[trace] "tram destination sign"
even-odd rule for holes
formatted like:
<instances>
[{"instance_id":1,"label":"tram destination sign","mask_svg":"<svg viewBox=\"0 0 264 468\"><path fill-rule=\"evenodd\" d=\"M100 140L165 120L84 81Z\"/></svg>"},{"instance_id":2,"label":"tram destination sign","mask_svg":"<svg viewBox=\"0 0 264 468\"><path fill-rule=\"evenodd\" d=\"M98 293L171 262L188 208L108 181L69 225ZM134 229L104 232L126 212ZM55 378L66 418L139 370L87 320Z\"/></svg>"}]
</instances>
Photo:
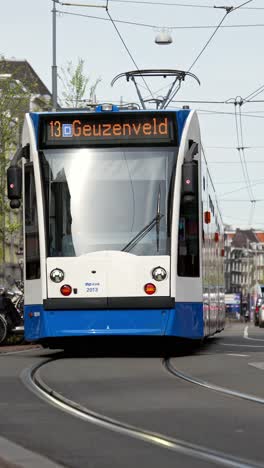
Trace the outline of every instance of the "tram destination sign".
<instances>
[{"instance_id":1,"label":"tram destination sign","mask_svg":"<svg viewBox=\"0 0 264 468\"><path fill-rule=\"evenodd\" d=\"M175 114L169 113L138 112L136 113L119 113L115 112L111 114L79 114L75 113L61 114L52 114L41 116L39 138L39 147L43 148L73 146L95 146L114 145L112 146L147 145L155 144L164 145L176 145L175 134Z\"/></svg>"}]
</instances>

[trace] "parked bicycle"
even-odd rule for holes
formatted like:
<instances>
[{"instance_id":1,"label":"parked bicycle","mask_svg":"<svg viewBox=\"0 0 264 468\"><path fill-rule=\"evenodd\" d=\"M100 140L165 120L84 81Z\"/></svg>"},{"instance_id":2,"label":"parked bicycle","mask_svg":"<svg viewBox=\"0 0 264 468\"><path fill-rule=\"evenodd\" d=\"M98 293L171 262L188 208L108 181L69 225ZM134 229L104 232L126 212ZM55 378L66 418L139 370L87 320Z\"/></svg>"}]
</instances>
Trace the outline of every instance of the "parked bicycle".
<instances>
[{"instance_id":1,"label":"parked bicycle","mask_svg":"<svg viewBox=\"0 0 264 468\"><path fill-rule=\"evenodd\" d=\"M23 317L24 294L23 291L23 283L16 281L15 284L17 290L13 290L5 288L4 287L0 288L0 344L4 344L10 336L17 334L23 335L24 330Z\"/></svg>"}]
</instances>

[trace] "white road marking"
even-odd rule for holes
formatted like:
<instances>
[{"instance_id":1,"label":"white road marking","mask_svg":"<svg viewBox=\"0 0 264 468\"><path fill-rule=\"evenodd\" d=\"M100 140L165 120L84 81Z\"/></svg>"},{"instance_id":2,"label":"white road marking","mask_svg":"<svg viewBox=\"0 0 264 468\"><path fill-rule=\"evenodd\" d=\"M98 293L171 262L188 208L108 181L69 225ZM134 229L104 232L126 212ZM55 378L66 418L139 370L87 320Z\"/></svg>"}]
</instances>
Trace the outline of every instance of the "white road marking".
<instances>
[{"instance_id":1,"label":"white road marking","mask_svg":"<svg viewBox=\"0 0 264 468\"><path fill-rule=\"evenodd\" d=\"M226 355L240 357L249 357L249 355L243 354L228 353L226 353Z\"/></svg>"},{"instance_id":2,"label":"white road marking","mask_svg":"<svg viewBox=\"0 0 264 468\"><path fill-rule=\"evenodd\" d=\"M254 362L252 363L248 363L248 365L252 366L259 369L264 370L264 362Z\"/></svg>"},{"instance_id":3,"label":"white road marking","mask_svg":"<svg viewBox=\"0 0 264 468\"><path fill-rule=\"evenodd\" d=\"M39 347L34 347L36 348L33 348L21 350L9 352L0 352L0 356L4 356L18 354L25 353L36 350L40 350L43 348Z\"/></svg>"},{"instance_id":4,"label":"white road marking","mask_svg":"<svg viewBox=\"0 0 264 468\"><path fill-rule=\"evenodd\" d=\"M241 349L241 347L258 348L264 348L264 345L251 345L239 344L235 344L229 343L231 344L223 343L219 343L219 345L224 346L240 347Z\"/></svg>"},{"instance_id":5,"label":"white road marking","mask_svg":"<svg viewBox=\"0 0 264 468\"><path fill-rule=\"evenodd\" d=\"M243 337L246 339L256 341L264 341L264 339L252 338L248 336L248 326L246 326L244 330Z\"/></svg>"}]
</instances>

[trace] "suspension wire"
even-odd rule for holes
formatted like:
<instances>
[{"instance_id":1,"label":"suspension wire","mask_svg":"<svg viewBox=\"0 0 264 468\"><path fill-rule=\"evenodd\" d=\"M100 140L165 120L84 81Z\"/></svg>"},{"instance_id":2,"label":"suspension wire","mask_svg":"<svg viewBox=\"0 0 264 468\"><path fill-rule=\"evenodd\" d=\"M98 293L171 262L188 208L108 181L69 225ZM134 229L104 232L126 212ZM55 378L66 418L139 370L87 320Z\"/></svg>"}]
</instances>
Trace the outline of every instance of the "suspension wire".
<instances>
[{"instance_id":1,"label":"suspension wire","mask_svg":"<svg viewBox=\"0 0 264 468\"><path fill-rule=\"evenodd\" d=\"M196 111L202 115L206 116L207 115L217 115L215 116L222 115L227 115L234 116L235 114L234 112L220 111L213 110L207 109L201 109L197 108ZM264 116L247 113L244 113L240 115L242 115L245 117L247 117L259 119L264 119ZM181 107L179 106L173 106L172 109L178 108L181 109ZM171 101L176 103L179 101Z\"/></svg>"},{"instance_id":2,"label":"suspension wire","mask_svg":"<svg viewBox=\"0 0 264 468\"><path fill-rule=\"evenodd\" d=\"M256 90L250 94L245 98L245 100L249 100L249 102L255 97L264 91L264 85L263 85Z\"/></svg>"},{"instance_id":3,"label":"suspension wire","mask_svg":"<svg viewBox=\"0 0 264 468\"><path fill-rule=\"evenodd\" d=\"M241 104L239 107L240 128L241 136L242 150L242 154L245 170L247 175L247 179L249 183L249 186L251 194L251 205L249 217L249 225L252 225L253 217L255 209L255 206L256 202L254 198L254 194L252 188L252 184L250 180L247 164L246 158L245 151L243 136L243 129L241 111Z\"/></svg>"},{"instance_id":4,"label":"suspension wire","mask_svg":"<svg viewBox=\"0 0 264 468\"><path fill-rule=\"evenodd\" d=\"M250 209L249 221L248 225L249 223L249 226L252 226L254 213L255 211L256 203L255 199L254 201L252 201Z\"/></svg>"},{"instance_id":5,"label":"suspension wire","mask_svg":"<svg viewBox=\"0 0 264 468\"><path fill-rule=\"evenodd\" d=\"M225 20L228 15L229 14L234 11L253 1L254 0L247 0L247 1L243 3L236 7L225 7L227 6L219 7L214 7L217 8L225 9L226 13L225 14L219 23L216 27L214 31L207 41L204 46L187 71L188 73L192 69L199 59L212 40L215 35L220 28L222 24ZM175 96L175 92L174 94L173 98Z\"/></svg>"},{"instance_id":6,"label":"suspension wire","mask_svg":"<svg viewBox=\"0 0 264 468\"><path fill-rule=\"evenodd\" d=\"M263 89L262 89L257 92L254 93L256 94L254 94L252 99L248 100L247 102L257 102L255 101L251 100L259 95L259 94L263 93L264 89L264 86ZM259 102L264 102L263 100L259 100Z\"/></svg>"},{"instance_id":7,"label":"suspension wire","mask_svg":"<svg viewBox=\"0 0 264 468\"><path fill-rule=\"evenodd\" d=\"M116 25L109 12L108 8L106 8L106 11L117 33L128 54L136 68L139 72L140 74L140 71L132 55L127 46L118 29ZM155 99L154 98L153 94L148 85L144 77L142 75L141 77L148 91L153 99Z\"/></svg>"},{"instance_id":8,"label":"suspension wire","mask_svg":"<svg viewBox=\"0 0 264 468\"><path fill-rule=\"evenodd\" d=\"M229 9L228 9L223 17L220 22L215 29L213 33L208 40L191 65L188 69L187 72L191 72L190 71L194 66L197 62L207 47L215 35L218 30L221 26L229 12L230 12ZM164 107L165 110L175 96L179 88L173 93L171 99L169 99ZM154 93L157 94L158 91Z\"/></svg>"},{"instance_id":9,"label":"suspension wire","mask_svg":"<svg viewBox=\"0 0 264 468\"><path fill-rule=\"evenodd\" d=\"M237 113L235 113L236 128L237 140L238 147L237 148L239 156L241 168L242 168L243 176L245 180L246 184L246 187L248 192L249 200L251 200L252 199L248 183L247 178L247 177L244 166L241 154L241 148L239 140L239 131L238 126Z\"/></svg>"},{"instance_id":10,"label":"suspension wire","mask_svg":"<svg viewBox=\"0 0 264 468\"><path fill-rule=\"evenodd\" d=\"M246 203L244 202L252 203L251 200L247 199L220 199L221 202L236 202L241 203L239 202ZM255 198L254 203L257 203L264 202L264 199L256 199Z\"/></svg>"},{"instance_id":11,"label":"suspension wire","mask_svg":"<svg viewBox=\"0 0 264 468\"><path fill-rule=\"evenodd\" d=\"M220 160L222 161L215 160L213 161L211 161L210 164L214 165L218 164L225 165L240 165L240 162L238 161L232 161L230 160L226 161ZM252 160L247 163L249 164L255 164L253 165L260 164L264 164L264 161L262 160Z\"/></svg>"},{"instance_id":12,"label":"suspension wire","mask_svg":"<svg viewBox=\"0 0 264 468\"><path fill-rule=\"evenodd\" d=\"M176 3L158 2L145 1L133 0L111 0L111 4L112 2L121 3L130 3L135 4L150 5L154 6L156 5L160 6L161 5L168 6L187 7L198 8L202 8L213 9L214 7L215 6L204 5L200 5Z\"/></svg>"},{"instance_id":13,"label":"suspension wire","mask_svg":"<svg viewBox=\"0 0 264 468\"><path fill-rule=\"evenodd\" d=\"M230 7L232 12L242 7L247 4L252 2L254 0L247 0L247 1L243 3L236 7Z\"/></svg>"},{"instance_id":14,"label":"suspension wire","mask_svg":"<svg viewBox=\"0 0 264 468\"><path fill-rule=\"evenodd\" d=\"M225 14L219 23L216 27L214 31L205 44L202 49L197 56L193 62L188 69L187 72L190 72L191 70L197 62L205 50L208 46L226 18L228 14L232 11L233 11L233 7L218 7L226 10L226 12ZM242 7L242 5L241 5L235 9ZM174 93L173 97L174 97L176 93ZM251 1L253 0L248 0Z\"/></svg>"},{"instance_id":15,"label":"suspension wire","mask_svg":"<svg viewBox=\"0 0 264 468\"><path fill-rule=\"evenodd\" d=\"M246 185L249 197L249 200L253 199L252 198L250 191L246 173L242 158L241 152L242 144L240 140L240 135L238 119L237 110L237 106L239 101L237 101L234 103L235 109L235 124L237 140L237 149L239 154L240 162L243 174L243 175Z\"/></svg>"},{"instance_id":16,"label":"suspension wire","mask_svg":"<svg viewBox=\"0 0 264 468\"><path fill-rule=\"evenodd\" d=\"M186 103L194 103L201 104L199 103L206 104L232 104L235 102L231 102L228 98L228 100L219 101L213 100L179 100L173 101L171 102ZM245 102L243 103L263 103L264 101L264 100L256 100L258 101L253 100L247 101L247 98L246 98L242 100ZM264 112L264 111L260 111L263 112Z\"/></svg>"},{"instance_id":17,"label":"suspension wire","mask_svg":"<svg viewBox=\"0 0 264 468\"><path fill-rule=\"evenodd\" d=\"M245 153L244 139L243 136L243 128L242 121L241 108L242 104L240 104L239 107L239 117L240 135L241 147L243 160L248 182L249 182L249 184L251 195L251 199L253 202L254 196L252 189L251 184L251 183L248 171Z\"/></svg>"},{"instance_id":18,"label":"suspension wire","mask_svg":"<svg viewBox=\"0 0 264 468\"><path fill-rule=\"evenodd\" d=\"M229 11L227 11L224 16L221 20L220 22L215 29L213 33L208 40L200 52L191 65L188 69L187 71L189 72L194 66L197 62L207 47L212 40L215 35L219 29L229 13Z\"/></svg>"},{"instance_id":19,"label":"suspension wire","mask_svg":"<svg viewBox=\"0 0 264 468\"><path fill-rule=\"evenodd\" d=\"M193 25L189 26L163 26L171 30L183 30L198 29L196 30L205 29L214 29L217 25ZM159 29L161 25L156 25L144 23L140 23L131 21L124 20L114 19L115 23L118 23L142 27L154 29ZM76 16L99 20L104 21L110 21L110 18L105 18L98 16L83 14L79 13L67 12L64 10L57 10L59 14L65 15ZM222 25L220 29L227 28L239 28L260 27L264 27L264 24L260 23L256 24L244 24Z\"/></svg>"},{"instance_id":20,"label":"suspension wire","mask_svg":"<svg viewBox=\"0 0 264 468\"><path fill-rule=\"evenodd\" d=\"M188 8L205 8L209 9L220 8L227 8L225 7L213 5L205 5L199 4L201 5L195 5L192 3L175 3L159 2L136 0L111 0L111 3L133 3L141 5L150 5L154 6L158 5L158 6L162 5L167 6L173 6ZM54 0L58 3L62 5L77 6L94 6L92 5L84 5L76 3L76 4L72 3L70 4L62 2L58 1L60 0ZM248 3L249 3L253 0L250 0L237 7L226 7L229 9L235 10L242 7ZM264 10L264 8L260 7L246 7L243 9L248 10Z\"/></svg>"},{"instance_id":21,"label":"suspension wire","mask_svg":"<svg viewBox=\"0 0 264 468\"><path fill-rule=\"evenodd\" d=\"M147 4L155 6L156 5L172 6L183 7L201 8L212 9L219 8L218 6L212 5L213 6L200 4L199 5L191 4L174 3L158 2L149 1L129 0L111 0L111 4L112 2L121 3L127 3L140 4L144 5ZM252 10L264 10L264 8L260 7L247 7L243 9Z\"/></svg>"},{"instance_id":22,"label":"suspension wire","mask_svg":"<svg viewBox=\"0 0 264 468\"><path fill-rule=\"evenodd\" d=\"M254 212L257 199L254 198L254 194L252 189L252 185L250 179L247 164L245 152L243 133L242 116L241 111L241 107L244 103L243 99L240 97L235 100L234 104L235 108L235 114L236 130L238 145L237 149L239 153L239 156L243 174L246 183L246 187L249 195L249 200L251 204L249 215L249 220L248 224L252 226ZM239 106L239 110L237 114L237 104Z\"/></svg>"},{"instance_id":23,"label":"suspension wire","mask_svg":"<svg viewBox=\"0 0 264 468\"><path fill-rule=\"evenodd\" d=\"M216 7L214 8L219 8L227 10L224 16L220 22L217 26L213 33L208 40L196 58L189 68L188 71L189 72L194 66L215 35L228 15L229 14L232 12L253 1L254 0L247 0L247 1L243 3L236 7L224 7L226 6L220 7Z\"/></svg>"},{"instance_id":24,"label":"suspension wire","mask_svg":"<svg viewBox=\"0 0 264 468\"><path fill-rule=\"evenodd\" d=\"M235 193L242 191L243 191L248 187L244 185L243 186L238 188L231 191L221 193L217 196L221 197ZM258 180L260 181L253 183L252 186L263 185L263 179ZM234 183L233 181L232 184ZM231 183L230 181L229 183Z\"/></svg>"}]
</instances>

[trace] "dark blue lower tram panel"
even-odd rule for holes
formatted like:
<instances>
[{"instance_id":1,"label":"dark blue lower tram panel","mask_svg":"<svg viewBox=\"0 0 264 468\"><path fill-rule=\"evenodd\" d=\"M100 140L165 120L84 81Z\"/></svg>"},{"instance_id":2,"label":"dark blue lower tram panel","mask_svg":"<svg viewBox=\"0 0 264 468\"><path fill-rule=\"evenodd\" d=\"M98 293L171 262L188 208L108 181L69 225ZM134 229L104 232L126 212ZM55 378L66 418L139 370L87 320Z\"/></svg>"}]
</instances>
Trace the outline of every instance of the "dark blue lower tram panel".
<instances>
[{"instance_id":1,"label":"dark blue lower tram panel","mask_svg":"<svg viewBox=\"0 0 264 468\"><path fill-rule=\"evenodd\" d=\"M175 308L162 310L158 309L112 310L45 310L42 305L25 305L24 322L25 320L25 338L30 341L45 338L96 335L164 335L198 339L204 337L203 307L203 303L176 303Z\"/></svg>"}]
</instances>

